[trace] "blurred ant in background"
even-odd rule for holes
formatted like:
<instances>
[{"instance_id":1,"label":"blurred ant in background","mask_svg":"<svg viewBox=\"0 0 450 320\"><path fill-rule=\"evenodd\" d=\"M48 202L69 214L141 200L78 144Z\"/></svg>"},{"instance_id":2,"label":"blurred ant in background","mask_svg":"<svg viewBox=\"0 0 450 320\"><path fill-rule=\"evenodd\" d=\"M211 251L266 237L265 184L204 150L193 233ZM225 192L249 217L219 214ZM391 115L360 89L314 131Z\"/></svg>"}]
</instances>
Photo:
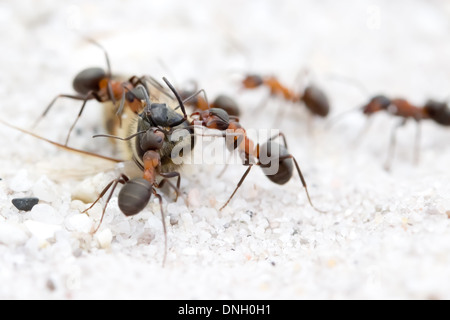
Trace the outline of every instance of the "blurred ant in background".
<instances>
[{"instance_id":1,"label":"blurred ant in background","mask_svg":"<svg viewBox=\"0 0 450 320\"><path fill-rule=\"evenodd\" d=\"M254 74L248 74L242 81L243 89L255 89L262 86L267 87L270 91L270 97L280 97L286 101L291 102L295 104L299 103L303 103L310 112L310 114L321 117L325 117L329 114L330 108L330 104L328 98L323 90L312 84L306 86L303 90L298 93L281 84L277 78L273 76L262 76Z\"/></svg>"},{"instance_id":2,"label":"blurred ant in background","mask_svg":"<svg viewBox=\"0 0 450 320\"><path fill-rule=\"evenodd\" d=\"M414 162L416 165L419 161L420 146L419 148L421 132L420 122L425 119L429 119L441 125L447 126L450 125L450 110L447 103L438 102L434 100L428 100L423 107L414 105L405 99L399 98L391 99L384 95L380 94L373 97L364 105L356 109L359 110L371 120L371 116L380 111L384 111L393 116L400 117L401 121L395 124L391 132L388 156L384 166L385 170L390 170L396 144L396 133L397 129L405 125L408 120L411 119L415 121L417 125L414 152ZM339 115L332 120L335 120L351 111L355 111L354 108ZM364 87L359 84L359 88L367 92ZM370 121L365 128L365 131L369 128Z\"/></svg>"},{"instance_id":3,"label":"blurred ant in background","mask_svg":"<svg viewBox=\"0 0 450 320\"><path fill-rule=\"evenodd\" d=\"M78 115L70 128L64 144L67 146L70 136L78 120L81 116L87 102L94 99L100 102L112 102L114 108L119 100L121 105L117 108L117 121L121 122L121 114L125 105L137 114L142 110L142 105L141 101L144 97L138 97L139 91L132 91L138 84L146 86L145 81L149 80L146 76L142 77L133 76L128 81L124 81L111 73L110 59L105 49L98 43L94 39L86 39L90 42L102 49L105 55L107 68L93 67L82 70L76 75L73 81L73 87L77 94L60 94L55 97L36 121L33 127L35 127L47 114L58 98L66 98L83 101ZM112 126L115 124L105 124Z\"/></svg>"}]
</instances>

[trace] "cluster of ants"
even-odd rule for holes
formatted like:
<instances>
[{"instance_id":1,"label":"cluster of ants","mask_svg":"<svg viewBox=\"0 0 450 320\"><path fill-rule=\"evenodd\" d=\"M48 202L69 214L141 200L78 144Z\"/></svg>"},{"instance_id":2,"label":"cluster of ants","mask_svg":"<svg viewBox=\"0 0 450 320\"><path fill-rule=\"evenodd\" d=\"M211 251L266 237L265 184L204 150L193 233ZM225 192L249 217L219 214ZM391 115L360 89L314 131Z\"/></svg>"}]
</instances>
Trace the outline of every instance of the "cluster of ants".
<instances>
[{"instance_id":1,"label":"cluster of ants","mask_svg":"<svg viewBox=\"0 0 450 320\"><path fill-rule=\"evenodd\" d=\"M210 104L204 90L177 90L165 77L163 85L151 76L133 76L126 80L112 73L109 58L105 49L95 41L90 41L103 50L105 55L107 68L88 68L78 73L73 81L73 87L77 94L60 94L54 98L36 122L35 126L45 116L59 98L68 98L82 101L78 115L69 130L64 145L45 139L43 139L67 149L97 156L96 154L74 149L68 146L70 136L88 101L93 100L103 103L110 103L114 108L105 121L108 134L94 136L122 140L132 159L142 172L141 178L130 178L123 174L107 184L94 203L84 211L88 212L109 191L99 224L94 232L99 228L112 195L119 184L123 185L118 195L118 204L121 211L128 216L135 215L144 209L153 194L159 201L165 239L165 261L167 250L167 234L161 196L156 190L166 184L176 191L177 196L181 194L179 166L171 159L171 152L176 144L171 138L174 133L181 129L189 131L192 148L195 144L196 128L212 130L220 137L225 138L227 148L230 152L237 150L247 169L237 184L233 192L220 210L226 207L245 180L253 166L259 166L267 177L273 182L281 185L287 183L296 171L304 188L309 203L317 212L324 212L314 206L309 195L306 182L294 156L289 153L285 135L281 133L270 138L263 145L256 144L248 137L244 128L239 121L239 109L234 99L221 94ZM424 119L430 119L441 125L450 125L450 111L446 103L430 100L422 107L415 106L403 99L390 99L383 95L377 95L361 108L364 114L369 116L380 111L385 111L392 115L402 117L401 126L409 119L413 119L418 123ZM289 89L272 76L247 75L242 82L243 87L247 89L267 87L272 97L279 97L294 104L303 104L314 116L325 117L330 113L330 103L325 93L319 88L313 85L307 85L300 93ZM278 171L274 174L269 171L267 163L261 161L261 154L267 155L278 164ZM391 150L395 143L394 129L391 139ZM275 142L280 137L284 143ZM38 138L35 134L19 129ZM124 161L119 159L106 158L115 161ZM176 184L172 182L171 178L176 178ZM128 124L126 119L133 119ZM119 130L122 126L127 130Z\"/></svg>"}]
</instances>

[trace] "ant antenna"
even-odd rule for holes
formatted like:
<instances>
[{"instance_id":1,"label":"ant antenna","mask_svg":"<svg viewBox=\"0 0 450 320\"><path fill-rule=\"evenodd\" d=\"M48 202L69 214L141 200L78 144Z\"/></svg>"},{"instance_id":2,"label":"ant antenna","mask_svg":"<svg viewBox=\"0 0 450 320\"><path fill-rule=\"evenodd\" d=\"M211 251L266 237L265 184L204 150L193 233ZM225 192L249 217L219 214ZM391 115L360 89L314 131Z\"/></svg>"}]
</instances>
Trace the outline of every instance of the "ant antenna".
<instances>
[{"instance_id":1,"label":"ant antenna","mask_svg":"<svg viewBox=\"0 0 450 320\"><path fill-rule=\"evenodd\" d=\"M86 39L89 43L90 42L100 48L104 53L106 61L107 69L107 73L110 78L112 74L111 71L111 66L109 56L105 48L95 40L91 38L87 37Z\"/></svg>"}]
</instances>

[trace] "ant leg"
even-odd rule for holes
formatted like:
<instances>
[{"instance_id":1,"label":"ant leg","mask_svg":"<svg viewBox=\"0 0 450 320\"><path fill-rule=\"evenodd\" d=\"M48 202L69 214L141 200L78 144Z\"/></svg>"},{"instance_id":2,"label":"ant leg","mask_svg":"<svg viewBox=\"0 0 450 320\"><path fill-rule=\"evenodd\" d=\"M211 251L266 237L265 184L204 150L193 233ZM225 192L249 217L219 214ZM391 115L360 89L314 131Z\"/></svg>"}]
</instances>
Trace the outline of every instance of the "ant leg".
<instances>
[{"instance_id":1,"label":"ant leg","mask_svg":"<svg viewBox=\"0 0 450 320\"><path fill-rule=\"evenodd\" d=\"M166 261L168 247L167 240L167 231L165 219L165 215L163 209L162 202L162 198L153 188L153 194L158 198L160 206L161 215L163 227L164 235L164 242L165 250L164 248L163 266L165 265L165 261Z\"/></svg>"},{"instance_id":2,"label":"ant leg","mask_svg":"<svg viewBox=\"0 0 450 320\"><path fill-rule=\"evenodd\" d=\"M93 99L93 97L89 97L76 95L62 94L58 95L50 102L50 103L41 115L35 122L32 127L33 128L37 126L40 121L44 118L56 101L57 99L62 98L68 98L76 100L80 100Z\"/></svg>"},{"instance_id":3,"label":"ant leg","mask_svg":"<svg viewBox=\"0 0 450 320\"><path fill-rule=\"evenodd\" d=\"M226 207L233 197L237 191L238 189L242 184L249 173L253 165L251 164L250 163L248 168L243 175L237 185L234 191L227 201L226 202L219 210L220 211L221 211Z\"/></svg>"},{"instance_id":4,"label":"ant leg","mask_svg":"<svg viewBox=\"0 0 450 320\"><path fill-rule=\"evenodd\" d=\"M280 156L279 161L290 158L293 160L294 164L299 175L301 181L306 193L308 200L308 201L313 208L317 211L323 213L325 213L325 211L320 210L315 207L312 203L307 187L307 185L297 161L293 155L288 155L284 156ZM285 136L284 133L280 132L276 135L275 135L268 139L268 142L272 141L272 140L277 138L280 137L283 139L284 146L288 151L287 141Z\"/></svg>"},{"instance_id":5,"label":"ant leg","mask_svg":"<svg viewBox=\"0 0 450 320\"><path fill-rule=\"evenodd\" d=\"M421 126L419 121L417 121L417 125L415 141L414 160L414 164L417 165L419 164L420 156L420 146L421 130Z\"/></svg>"},{"instance_id":6,"label":"ant leg","mask_svg":"<svg viewBox=\"0 0 450 320\"><path fill-rule=\"evenodd\" d=\"M94 230L92 233L96 233L101 225L102 222L104 217L107 206L118 184L119 183L123 184L128 183L129 179L126 175L122 174L121 173L120 177L110 182L102 191L97 199L93 202L91 206L84 210L82 213L87 213L88 209L89 210L104 196L108 190L112 187L112 189L108 197L105 205L103 209L101 218L99 224Z\"/></svg>"},{"instance_id":7,"label":"ant leg","mask_svg":"<svg viewBox=\"0 0 450 320\"><path fill-rule=\"evenodd\" d=\"M284 147L288 150L287 141L285 136L284 133L280 132L279 133L271 137L266 141L269 142L279 137L281 137L283 140Z\"/></svg>"},{"instance_id":8,"label":"ant leg","mask_svg":"<svg viewBox=\"0 0 450 320\"><path fill-rule=\"evenodd\" d=\"M390 147L389 145L388 157L384 166L385 170L389 171L392 161L396 144L396 133L397 129L405 124L407 119L405 118L398 123L394 126L391 132Z\"/></svg>"},{"instance_id":9,"label":"ant leg","mask_svg":"<svg viewBox=\"0 0 450 320\"><path fill-rule=\"evenodd\" d=\"M77 122L81 116L84 110L87 101L95 98L96 100L101 101L101 99L99 95L94 91L89 91L85 96L83 100L84 100L79 112L79 113L70 128L68 134L66 138L65 145L67 146L71 133L73 130Z\"/></svg>"}]
</instances>

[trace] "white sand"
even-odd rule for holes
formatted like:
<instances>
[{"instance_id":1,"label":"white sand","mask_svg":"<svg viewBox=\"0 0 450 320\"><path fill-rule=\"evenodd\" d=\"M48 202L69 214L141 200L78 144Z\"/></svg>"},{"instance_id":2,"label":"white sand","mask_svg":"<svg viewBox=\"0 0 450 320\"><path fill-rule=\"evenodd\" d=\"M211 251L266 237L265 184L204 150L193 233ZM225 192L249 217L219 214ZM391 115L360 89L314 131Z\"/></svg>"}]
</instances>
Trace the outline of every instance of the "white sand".
<instances>
[{"instance_id":1,"label":"white sand","mask_svg":"<svg viewBox=\"0 0 450 320\"><path fill-rule=\"evenodd\" d=\"M80 213L88 205L72 197L82 194L92 201L105 185L120 173L120 167L68 152L0 125L0 299L38 298L51 299L141 298L146 299L374 299L450 299L450 170L449 129L425 121L422 126L421 162L413 166L415 125L411 123L399 130L396 156L390 173L384 170L391 127L399 120L380 114L359 144L354 143L366 123L363 116L355 112L329 128L320 118L308 125L306 111L273 98L262 111L256 108L268 91L240 92L237 78L245 72L277 75L285 84L294 85L298 72L308 67L311 77L331 96L332 116L365 103L371 95L381 92L392 97L404 97L419 105L431 98L442 100L449 98L450 6L442 1L284 1L144 1L30 1L19 0L0 3L1 71L1 118L28 129L56 93L70 93L73 76L84 67L106 65L101 50L83 41L80 34L95 38L107 48L114 72L130 75L149 74L159 79L164 75L183 88L194 78L211 98L222 92L235 96L244 111L240 121L248 129L270 128L279 109L287 108L282 124L291 151L300 163L316 206L329 211L320 215L309 206L297 175L287 184L279 187L266 179L259 168L255 168L229 206L220 213L219 209L233 190L246 167L232 165L221 179L216 178L223 165L190 166L183 171L182 190L191 203L189 209L180 198L175 204L171 195L163 197L167 215L169 248L166 265L162 268L164 245L158 202L154 200L136 217L126 218L117 207L117 192L110 203L103 224L94 236L88 232L98 222L101 206L93 208L90 218ZM94 133L102 132L100 104L90 101L71 141L72 146L109 155L114 151L105 139L90 139ZM63 142L80 103L62 99L34 131L51 140ZM19 212L11 203L11 198L38 196L42 201L29 212ZM329 78L333 74L345 75L362 83L371 93L361 93L356 87Z\"/></svg>"}]
</instances>

